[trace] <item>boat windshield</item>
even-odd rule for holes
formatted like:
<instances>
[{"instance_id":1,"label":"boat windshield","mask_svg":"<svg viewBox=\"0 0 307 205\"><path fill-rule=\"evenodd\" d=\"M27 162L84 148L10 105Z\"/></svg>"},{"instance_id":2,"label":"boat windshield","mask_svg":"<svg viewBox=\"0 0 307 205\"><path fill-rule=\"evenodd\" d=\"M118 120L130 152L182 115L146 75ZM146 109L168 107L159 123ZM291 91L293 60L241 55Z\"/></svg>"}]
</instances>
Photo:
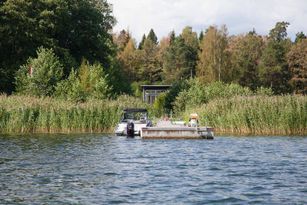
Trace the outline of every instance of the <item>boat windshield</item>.
<instances>
[{"instance_id":1,"label":"boat windshield","mask_svg":"<svg viewBox=\"0 0 307 205\"><path fill-rule=\"evenodd\" d=\"M147 112L125 112L122 119L122 122L126 122L130 120L142 122L146 122L147 118Z\"/></svg>"}]
</instances>

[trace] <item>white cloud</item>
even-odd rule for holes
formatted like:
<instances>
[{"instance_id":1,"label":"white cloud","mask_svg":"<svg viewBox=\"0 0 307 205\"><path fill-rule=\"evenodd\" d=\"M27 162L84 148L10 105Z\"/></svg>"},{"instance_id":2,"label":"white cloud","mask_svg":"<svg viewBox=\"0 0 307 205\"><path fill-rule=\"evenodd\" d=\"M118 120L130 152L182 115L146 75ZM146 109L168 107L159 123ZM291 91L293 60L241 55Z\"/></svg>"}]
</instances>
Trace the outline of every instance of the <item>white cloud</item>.
<instances>
[{"instance_id":1,"label":"white cloud","mask_svg":"<svg viewBox=\"0 0 307 205\"><path fill-rule=\"evenodd\" d=\"M128 28L136 39L140 40L143 34L148 32L152 27L160 38L167 35L170 31L174 30L178 35L185 26L192 26L194 30L199 31L205 29L210 25L219 25L226 24L230 34L237 34L247 32L255 28L258 33L263 34L268 34L269 30L273 28L276 22L281 21L287 21L291 24L288 30L289 36L294 37L297 32L302 31L307 32L307 0L109 0L109 3L113 4L114 15L118 22L113 31L118 31Z\"/></svg>"}]
</instances>

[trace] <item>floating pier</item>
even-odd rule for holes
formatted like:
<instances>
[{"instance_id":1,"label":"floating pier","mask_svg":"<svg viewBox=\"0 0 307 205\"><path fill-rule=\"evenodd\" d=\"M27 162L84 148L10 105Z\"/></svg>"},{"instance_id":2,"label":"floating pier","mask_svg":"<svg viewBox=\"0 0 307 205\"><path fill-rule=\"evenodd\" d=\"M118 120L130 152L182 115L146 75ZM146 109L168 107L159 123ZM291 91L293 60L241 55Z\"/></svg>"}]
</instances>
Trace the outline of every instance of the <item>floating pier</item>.
<instances>
[{"instance_id":1,"label":"floating pier","mask_svg":"<svg viewBox=\"0 0 307 205\"><path fill-rule=\"evenodd\" d=\"M141 138L146 139L214 139L214 137L213 128L209 127L185 127L181 126L179 127L148 127L142 128L141 133Z\"/></svg>"}]
</instances>

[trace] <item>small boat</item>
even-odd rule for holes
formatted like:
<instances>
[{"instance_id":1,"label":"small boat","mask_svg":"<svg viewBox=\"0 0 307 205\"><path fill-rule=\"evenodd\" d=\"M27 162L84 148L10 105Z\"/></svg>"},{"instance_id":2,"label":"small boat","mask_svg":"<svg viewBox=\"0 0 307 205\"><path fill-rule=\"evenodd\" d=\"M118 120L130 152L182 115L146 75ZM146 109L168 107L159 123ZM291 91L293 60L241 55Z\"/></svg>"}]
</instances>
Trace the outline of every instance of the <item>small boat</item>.
<instances>
[{"instance_id":1,"label":"small boat","mask_svg":"<svg viewBox=\"0 0 307 205\"><path fill-rule=\"evenodd\" d=\"M194 113L190 115L188 126L186 125L184 121L173 121L165 120L159 121L155 127L143 127L141 130L141 138L144 139L214 139L214 129L211 127L199 127L198 120L198 115Z\"/></svg>"},{"instance_id":2,"label":"small boat","mask_svg":"<svg viewBox=\"0 0 307 205\"><path fill-rule=\"evenodd\" d=\"M148 113L147 109L133 108L126 108L128 109L124 109L122 118L118 125L116 126L115 131L116 136L127 136L129 137L140 136L142 127L143 128L152 126L152 122L148 119Z\"/></svg>"}]
</instances>

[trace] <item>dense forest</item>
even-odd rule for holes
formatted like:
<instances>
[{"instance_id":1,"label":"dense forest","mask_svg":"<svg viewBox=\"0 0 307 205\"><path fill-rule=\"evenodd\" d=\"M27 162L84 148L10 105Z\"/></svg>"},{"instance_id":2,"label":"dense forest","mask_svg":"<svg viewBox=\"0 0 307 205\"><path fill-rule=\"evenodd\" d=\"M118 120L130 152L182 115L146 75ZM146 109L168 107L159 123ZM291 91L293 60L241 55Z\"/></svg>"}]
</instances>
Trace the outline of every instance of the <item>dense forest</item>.
<instances>
[{"instance_id":1,"label":"dense forest","mask_svg":"<svg viewBox=\"0 0 307 205\"><path fill-rule=\"evenodd\" d=\"M189 26L183 29L181 33L177 34L173 31L167 36L159 40L152 28L138 44L128 30L123 30L119 33L112 33L112 28L116 22L109 4L104 0L69 0L65 1L53 0L6 0L0 2L0 92L9 93L22 93L40 96L57 96L70 95L77 98L83 98L90 92L98 98L113 97L120 93L125 93L138 95L138 85L143 84L171 84L185 79L196 78L204 84L219 81L227 83L236 83L254 90L260 87L271 88L275 94L295 93L306 94L307 90L307 65L306 56L307 44L306 35L302 32L298 32L294 43L287 36L288 22L277 22L275 27L271 29L268 35L264 36L258 35L254 29L244 34L234 36L228 34L226 25L219 27L213 25L198 34Z\"/></svg>"}]
</instances>

